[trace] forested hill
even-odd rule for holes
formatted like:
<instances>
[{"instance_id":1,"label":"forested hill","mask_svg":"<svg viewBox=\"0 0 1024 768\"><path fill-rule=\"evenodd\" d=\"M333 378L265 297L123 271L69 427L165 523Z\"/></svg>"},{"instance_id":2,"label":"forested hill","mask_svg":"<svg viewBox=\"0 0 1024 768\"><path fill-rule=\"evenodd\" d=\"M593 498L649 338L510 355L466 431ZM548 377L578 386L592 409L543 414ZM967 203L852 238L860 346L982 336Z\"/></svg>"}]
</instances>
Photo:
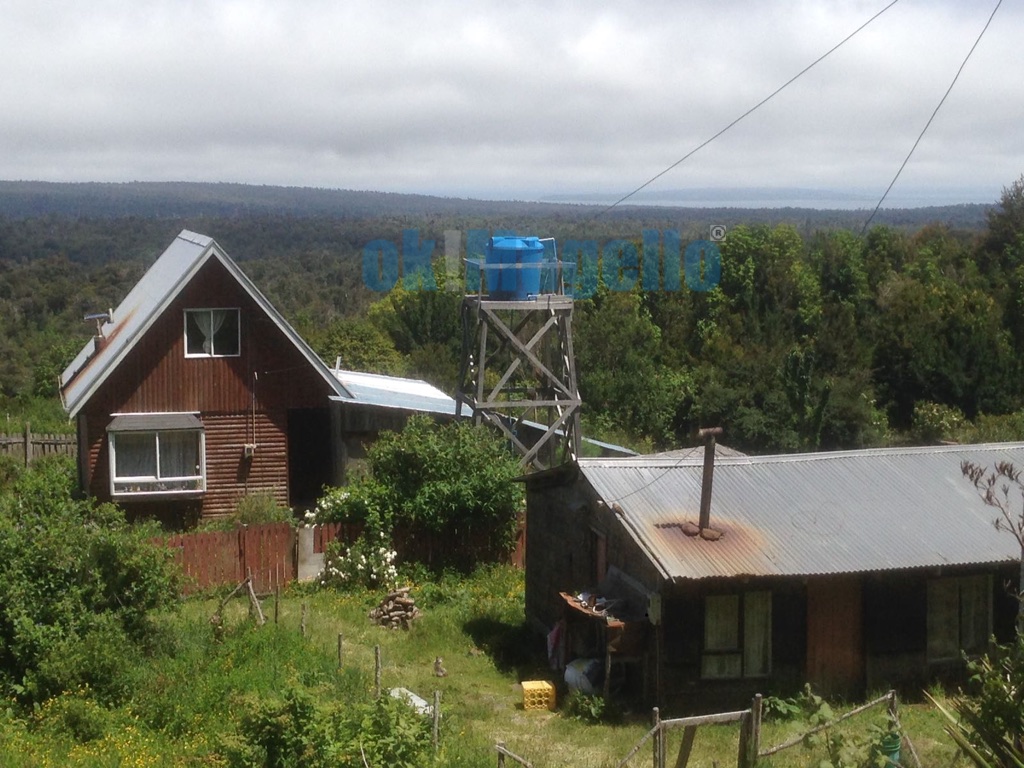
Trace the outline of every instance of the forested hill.
<instances>
[{"instance_id":1,"label":"forested hill","mask_svg":"<svg viewBox=\"0 0 1024 768\"><path fill-rule=\"evenodd\" d=\"M576 273L592 282L585 298L578 295L574 323L578 377L586 434L640 447L669 448L691 443L700 426L723 426L729 445L752 452L853 448L916 440L1024 439L1024 225L1024 183L1021 178L992 205L882 212L865 233L866 211L786 209L695 209L622 206L604 215L598 206L470 201L388 194L202 184L0 184L0 413L24 414L31 403L55 402L55 376L93 333L83 316L115 306L183 227L213 236L324 359L354 369L426 378L451 393L455 388L462 338L460 293L367 286L363 270L367 243L386 239L405 255L407 244L440 258L454 230L465 248L468 230L501 230L600 244L602 261ZM708 238L711 225L722 225L720 282L711 291L681 287L644 290L639 268L623 263L611 244L647 240L644 230L656 230L668 265L670 229L676 243Z\"/></svg>"},{"instance_id":2,"label":"forested hill","mask_svg":"<svg viewBox=\"0 0 1024 768\"><path fill-rule=\"evenodd\" d=\"M438 216L487 217L494 222L525 217L576 219L600 218L615 220L670 218L680 224L711 222L729 225L741 223L789 223L803 229L862 227L870 212L865 210L822 210L810 208L692 208L625 205L608 212L605 205L574 205L565 203L482 200L380 192L217 183L162 182L100 183L61 183L0 180L0 218L19 219L54 215L95 218L141 217L150 218L274 216L358 218L400 216ZM880 210L873 223L903 228L917 228L936 221L958 228L975 229L984 227L987 205L967 204L946 206Z\"/></svg>"}]
</instances>

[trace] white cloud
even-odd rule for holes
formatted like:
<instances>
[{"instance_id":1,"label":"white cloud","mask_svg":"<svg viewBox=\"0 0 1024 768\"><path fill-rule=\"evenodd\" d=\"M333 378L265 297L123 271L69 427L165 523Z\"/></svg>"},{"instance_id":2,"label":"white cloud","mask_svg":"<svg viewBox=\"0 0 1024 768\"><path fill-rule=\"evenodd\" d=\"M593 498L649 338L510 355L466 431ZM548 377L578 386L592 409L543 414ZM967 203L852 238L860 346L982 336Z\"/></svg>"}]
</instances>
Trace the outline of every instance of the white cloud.
<instances>
[{"instance_id":1,"label":"white cloud","mask_svg":"<svg viewBox=\"0 0 1024 768\"><path fill-rule=\"evenodd\" d=\"M526 2L485 9L440 0L432 4L193 0L144 3L9 0L0 41L0 177L63 180L208 180L521 197L550 192L630 190L673 163L777 88L882 8L884 2L652 2L579 7L567 2ZM655 188L778 186L884 189L948 85L991 10L972 5L904 0L773 100L655 184ZM908 184L999 190L1024 171L1019 129L1024 112L1020 9L1008 4L998 14L906 171Z\"/></svg>"}]
</instances>

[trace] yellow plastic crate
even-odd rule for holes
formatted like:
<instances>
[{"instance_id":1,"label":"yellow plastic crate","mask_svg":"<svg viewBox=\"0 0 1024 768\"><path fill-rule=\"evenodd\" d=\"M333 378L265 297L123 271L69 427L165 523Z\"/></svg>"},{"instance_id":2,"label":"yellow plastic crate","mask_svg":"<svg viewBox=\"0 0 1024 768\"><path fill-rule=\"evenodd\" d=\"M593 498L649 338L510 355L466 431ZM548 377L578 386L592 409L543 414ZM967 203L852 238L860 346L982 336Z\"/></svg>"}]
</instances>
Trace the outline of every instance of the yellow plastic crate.
<instances>
[{"instance_id":1,"label":"yellow plastic crate","mask_svg":"<svg viewBox=\"0 0 1024 768\"><path fill-rule=\"evenodd\" d=\"M525 710L534 709L543 709L554 710L556 705L556 697L555 688L553 684L547 681L522 681L523 695L523 705Z\"/></svg>"}]
</instances>

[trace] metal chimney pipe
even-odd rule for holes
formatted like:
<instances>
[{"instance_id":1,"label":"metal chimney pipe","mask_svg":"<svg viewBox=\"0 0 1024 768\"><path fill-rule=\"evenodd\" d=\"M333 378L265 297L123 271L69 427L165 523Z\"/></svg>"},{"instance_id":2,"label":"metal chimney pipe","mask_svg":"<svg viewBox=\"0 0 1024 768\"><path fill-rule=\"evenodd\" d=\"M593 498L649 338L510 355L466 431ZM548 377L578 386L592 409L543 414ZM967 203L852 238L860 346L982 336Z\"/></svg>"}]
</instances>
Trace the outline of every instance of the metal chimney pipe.
<instances>
[{"instance_id":1,"label":"metal chimney pipe","mask_svg":"<svg viewBox=\"0 0 1024 768\"><path fill-rule=\"evenodd\" d=\"M710 509L712 493L716 436L720 436L723 431L720 427L700 429L697 435L705 440L705 445L699 519L699 528L702 532L710 527Z\"/></svg>"}]
</instances>

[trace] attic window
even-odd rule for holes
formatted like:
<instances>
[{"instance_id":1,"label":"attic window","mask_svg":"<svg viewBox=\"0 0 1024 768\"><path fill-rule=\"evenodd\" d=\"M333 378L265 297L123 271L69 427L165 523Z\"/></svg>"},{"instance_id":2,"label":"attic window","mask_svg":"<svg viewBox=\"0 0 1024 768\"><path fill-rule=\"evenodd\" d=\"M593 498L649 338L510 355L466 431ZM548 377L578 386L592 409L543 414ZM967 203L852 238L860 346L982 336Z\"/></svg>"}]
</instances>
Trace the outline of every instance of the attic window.
<instances>
[{"instance_id":1,"label":"attic window","mask_svg":"<svg viewBox=\"0 0 1024 768\"><path fill-rule=\"evenodd\" d=\"M223 357L238 356L240 352L240 333L239 309L185 309L185 335L186 357Z\"/></svg>"}]
</instances>

